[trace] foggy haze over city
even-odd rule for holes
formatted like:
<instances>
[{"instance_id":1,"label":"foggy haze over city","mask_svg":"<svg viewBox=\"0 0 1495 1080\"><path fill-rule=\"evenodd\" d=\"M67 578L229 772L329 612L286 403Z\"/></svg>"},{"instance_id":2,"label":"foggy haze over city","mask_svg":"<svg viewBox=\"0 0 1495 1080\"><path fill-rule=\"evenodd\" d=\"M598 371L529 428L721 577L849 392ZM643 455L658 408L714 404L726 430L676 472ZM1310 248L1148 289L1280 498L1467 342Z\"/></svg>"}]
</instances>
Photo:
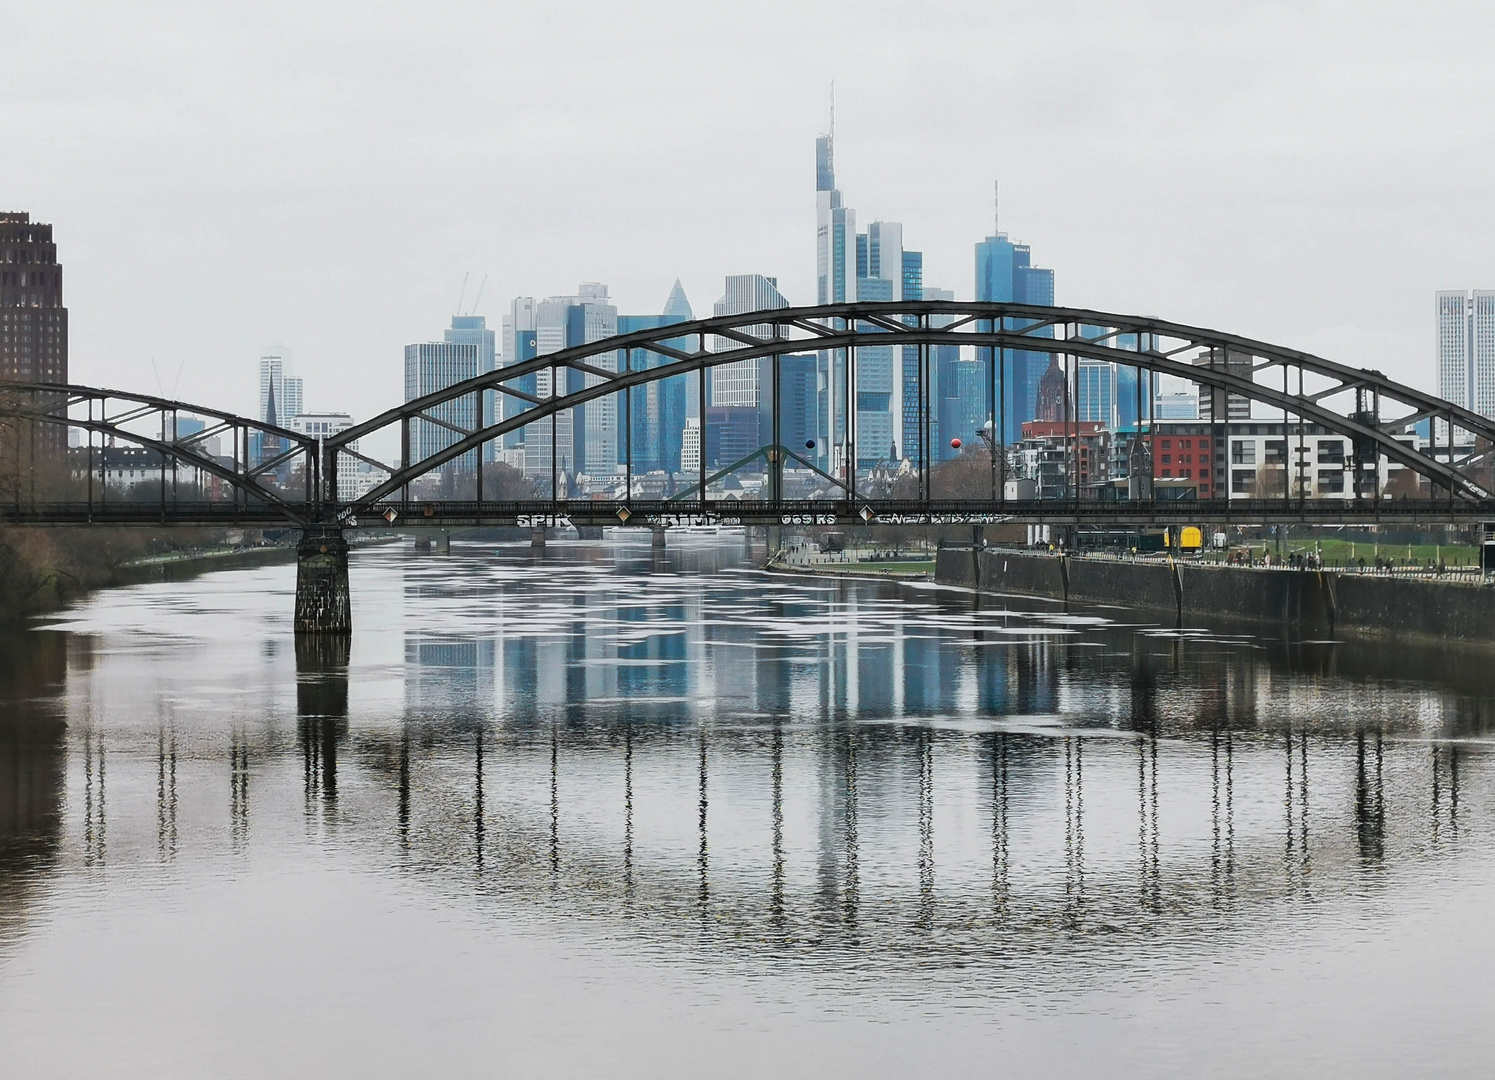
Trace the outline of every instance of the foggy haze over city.
<instances>
[{"instance_id":1,"label":"foggy haze over city","mask_svg":"<svg viewBox=\"0 0 1495 1080\"><path fill-rule=\"evenodd\" d=\"M262 349L284 346L306 384L306 407L370 416L400 400L402 346L440 337L470 272L466 299L494 328L511 297L573 293L579 281L606 282L619 311L659 312L677 276L697 314L708 314L727 274L768 274L792 304L815 303L813 139L827 128L834 81L837 183L865 220L903 221L908 244L924 251L924 283L972 297L972 244L992 232L992 180L1002 182L1001 225L1056 273L1056 303L1149 314L1279 342L1434 388L1433 291L1491 283L1488 43L1494 17L1485 4L1272 4L1207 8L1186 4L755 5L751 12L681 4L532 6L261 5L236 13L183 5L5 5L10 75L0 122L7 203L58 225L69 273L72 381L152 391L186 361L175 397L250 413Z\"/></svg>"}]
</instances>

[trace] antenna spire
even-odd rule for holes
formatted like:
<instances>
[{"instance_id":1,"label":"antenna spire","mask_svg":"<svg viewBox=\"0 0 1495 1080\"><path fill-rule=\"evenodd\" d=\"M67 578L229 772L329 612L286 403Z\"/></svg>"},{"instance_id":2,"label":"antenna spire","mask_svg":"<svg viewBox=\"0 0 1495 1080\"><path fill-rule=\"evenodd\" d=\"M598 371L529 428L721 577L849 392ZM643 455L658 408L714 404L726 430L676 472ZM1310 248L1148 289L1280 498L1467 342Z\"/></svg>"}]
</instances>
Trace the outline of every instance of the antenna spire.
<instances>
[{"instance_id":1,"label":"antenna spire","mask_svg":"<svg viewBox=\"0 0 1495 1080\"><path fill-rule=\"evenodd\" d=\"M1000 235L1000 188L999 181L994 180L994 229L996 235Z\"/></svg>"},{"instance_id":2,"label":"antenna spire","mask_svg":"<svg viewBox=\"0 0 1495 1080\"><path fill-rule=\"evenodd\" d=\"M834 139L835 98L834 91L834 80L831 80L830 87L830 119L829 134L833 145Z\"/></svg>"}]
</instances>

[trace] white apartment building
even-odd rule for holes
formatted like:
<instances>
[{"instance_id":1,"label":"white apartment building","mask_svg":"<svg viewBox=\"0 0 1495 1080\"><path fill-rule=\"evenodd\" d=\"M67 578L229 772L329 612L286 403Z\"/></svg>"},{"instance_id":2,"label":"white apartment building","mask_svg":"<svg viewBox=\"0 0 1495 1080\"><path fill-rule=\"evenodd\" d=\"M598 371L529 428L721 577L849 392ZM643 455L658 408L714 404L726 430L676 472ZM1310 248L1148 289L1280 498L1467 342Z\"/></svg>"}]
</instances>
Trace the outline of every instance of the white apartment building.
<instances>
[{"instance_id":1,"label":"white apartment building","mask_svg":"<svg viewBox=\"0 0 1495 1080\"><path fill-rule=\"evenodd\" d=\"M1228 470L1228 485L1224 490L1230 500L1282 496L1284 469L1292 497L1354 499L1355 493L1353 439L1309 423L1234 422L1220 425L1198 422L1159 422L1149 429L1155 479L1191 479L1206 475L1212 456L1217 475L1222 468ZM1403 466L1391 464L1384 455L1378 456L1373 479L1364 479L1363 498L1376 498ZM1415 435L1402 440L1415 449Z\"/></svg>"},{"instance_id":2,"label":"white apartment building","mask_svg":"<svg viewBox=\"0 0 1495 1080\"><path fill-rule=\"evenodd\" d=\"M340 454L337 468L337 498L347 501L359 498L389 478L389 473L347 454ZM319 443L354 426L351 415L338 412L303 413L293 417L289 425L291 430L317 439ZM359 449L358 440L348 443L348 449L356 453Z\"/></svg>"}]
</instances>

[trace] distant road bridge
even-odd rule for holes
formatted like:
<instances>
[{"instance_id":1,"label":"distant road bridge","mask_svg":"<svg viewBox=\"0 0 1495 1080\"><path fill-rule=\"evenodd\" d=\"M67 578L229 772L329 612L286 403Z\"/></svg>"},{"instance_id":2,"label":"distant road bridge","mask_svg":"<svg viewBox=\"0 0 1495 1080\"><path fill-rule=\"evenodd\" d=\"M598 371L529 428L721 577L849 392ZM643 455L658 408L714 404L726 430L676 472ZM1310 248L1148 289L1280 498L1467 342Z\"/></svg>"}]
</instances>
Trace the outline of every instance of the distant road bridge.
<instances>
[{"instance_id":1,"label":"distant road bridge","mask_svg":"<svg viewBox=\"0 0 1495 1080\"><path fill-rule=\"evenodd\" d=\"M1495 519L1490 461L1495 421L1372 371L1235 335L1153 319L1085 309L979 302L910 301L821 305L716 317L621 335L517 363L416 398L325 440L220 411L158 397L72 385L0 383L0 454L14 460L0 497L0 522L21 525L281 525L303 530L297 630L348 630L345 528L603 525L665 528L695 524L875 526L1013 523L1076 525L1445 523ZM1283 459L1281 495L1180 500L1158 497L1146 434L1157 421L1137 379L1139 482L1127 498L1089 498L1079 483L1075 368L1085 358L1195 382L1215 406L1201 423L1224 435L1231 396L1254 402L1252 423L1280 424L1285 444L1299 446L1296 466ZM1002 363L987 363L983 431L983 456L954 492L931 451L937 410L933 357L939 346L1050 355L1066 375L1061 421L1066 498L1006 499L1012 454L1003 439L1015 398ZM757 451L723 468L709 465L704 451L687 487L668 497L642 498L633 466L633 388L688 378L702 424L710 421L703 372L744 361L756 365L764 419ZM913 416L912 482L895 492L858 442L858 352L892 349L894 379L913 367L913 399L894 426ZM580 406L611 399L620 437L617 486L610 497L571 498L570 463L556 453L563 419L583 423ZM533 498L485 497L479 460L485 448L520 430L546 448ZM787 445L782 406L782 359L809 352L820 356L821 431L804 445ZM1302 479L1305 440L1326 431L1348 438L1348 498L1311 498ZM122 497L99 468L104 446L138 446L157 462L149 496ZM726 474L751 464L767 478L759 498L732 498L719 487ZM1419 498L1389 499L1380 491L1383 465L1401 466L1419 477ZM388 478L358 495L341 488L351 463L364 463ZM69 468L49 472L46 447L62 445L57 428L70 431ZM400 446L396 460L379 460L355 449L370 442ZM1435 440L1425 454L1410 436L1426 420ZM1219 490L1225 442L1217 438L1211 490ZM184 412L208 420L204 429L180 434ZM786 468L801 478L801 492L785 492ZM540 377L556 394L536 393Z\"/></svg>"}]
</instances>

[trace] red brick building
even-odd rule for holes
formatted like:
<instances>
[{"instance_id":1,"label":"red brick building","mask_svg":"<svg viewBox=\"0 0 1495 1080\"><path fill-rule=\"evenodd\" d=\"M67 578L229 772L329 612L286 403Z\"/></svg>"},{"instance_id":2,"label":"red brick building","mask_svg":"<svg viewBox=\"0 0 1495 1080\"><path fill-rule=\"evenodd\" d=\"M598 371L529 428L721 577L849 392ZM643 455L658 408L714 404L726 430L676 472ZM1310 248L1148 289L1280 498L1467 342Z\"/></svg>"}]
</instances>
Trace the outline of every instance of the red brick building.
<instances>
[{"instance_id":1,"label":"red brick building","mask_svg":"<svg viewBox=\"0 0 1495 1080\"><path fill-rule=\"evenodd\" d=\"M1223 492L1216 493L1212 465L1215 455L1214 439L1206 434L1183 434L1176 431L1154 433L1149 436L1154 478L1191 480L1197 484L1199 497L1203 499L1224 496Z\"/></svg>"}]
</instances>

